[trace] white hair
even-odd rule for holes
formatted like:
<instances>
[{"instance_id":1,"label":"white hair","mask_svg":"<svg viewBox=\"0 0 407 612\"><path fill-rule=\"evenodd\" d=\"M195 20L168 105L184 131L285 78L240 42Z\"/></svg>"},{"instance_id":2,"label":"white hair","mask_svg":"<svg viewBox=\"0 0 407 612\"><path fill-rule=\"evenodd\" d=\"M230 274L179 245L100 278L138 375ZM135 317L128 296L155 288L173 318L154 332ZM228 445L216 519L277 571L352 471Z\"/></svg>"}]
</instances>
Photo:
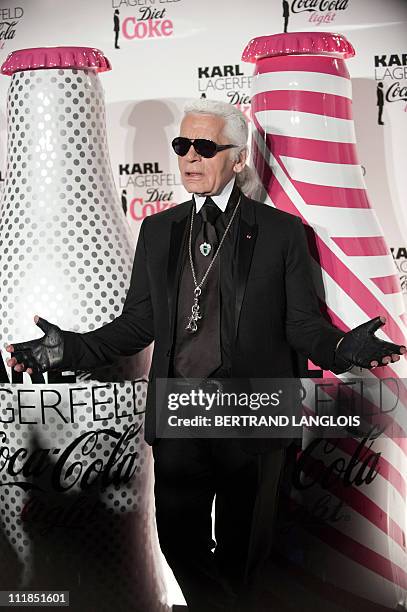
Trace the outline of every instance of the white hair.
<instances>
[{"instance_id":1,"label":"white hair","mask_svg":"<svg viewBox=\"0 0 407 612\"><path fill-rule=\"evenodd\" d=\"M185 115L190 114L207 114L221 117L224 121L224 126L223 133L227 138L230 144L238 145L238 149L231 149L230 155L234 161L238 161L241 151L249 149L247 144L249 132L246 118L242 112L232 104L221 101L201 98L193 100L186 104L184 111ZM246 164L241 172L238 173L236 178L238 186L245 194L249 196L257 190L259 182L253 170Z\"/></svg>"}]
</instances>

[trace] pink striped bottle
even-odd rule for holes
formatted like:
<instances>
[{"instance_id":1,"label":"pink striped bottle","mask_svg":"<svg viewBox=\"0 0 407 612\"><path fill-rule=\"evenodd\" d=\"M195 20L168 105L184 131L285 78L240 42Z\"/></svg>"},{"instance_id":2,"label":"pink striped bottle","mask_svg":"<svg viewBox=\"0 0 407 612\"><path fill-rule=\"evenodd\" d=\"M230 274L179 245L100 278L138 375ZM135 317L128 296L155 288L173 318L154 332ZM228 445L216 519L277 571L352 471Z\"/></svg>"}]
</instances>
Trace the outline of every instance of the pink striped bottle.
<instances>
[{"instance_id":1,"label":"pink striped bottle","mask_svg":"<svg viewBox=\"0 0 407 612\"><path fill-rule=\"evenodd\" d=\"M406 321L400 287L394 264L375 213L370 204L358 158L352 111L351 80L344 60L354 55L354 48L341 34L300 32L255 38L245 48L242 59L255 64L252 91L252 110L253 128L252 151L255 167L264 188L263 200L271 205L301 217L307 229L317 289L322 307L335 325L346 331L377 315L385 315L387 323L376 335L400 344L405 344ZM376 604L405 610L407 596L406 511L406 480L407 454L405 417L406 391L402 376L406 377L406 363L403 358L398 364L370 371L353 371L341 378L360 376L383 382L383 392L392 401L393 391L387 377L399 378L401 408L389 421L396 435L361 442L353 439L332 440L330 445L309 446L314 437L304 431L303 450L311 454L306 462L299 462L300 482L305 485L293 489L291 503L306 520L294 526L294 536L286 538L286 555L296 562L296 577L303 571L305 598L317 590L328 608L331 598L344 603L347 609L372 610ZM348 483L363 467L365 460L370 466L377 462L371 482ZM338 477L324 480L324 469L317 478L313 467L322 461L326 475L331 469Z\"/></svg>"}]
</instances>

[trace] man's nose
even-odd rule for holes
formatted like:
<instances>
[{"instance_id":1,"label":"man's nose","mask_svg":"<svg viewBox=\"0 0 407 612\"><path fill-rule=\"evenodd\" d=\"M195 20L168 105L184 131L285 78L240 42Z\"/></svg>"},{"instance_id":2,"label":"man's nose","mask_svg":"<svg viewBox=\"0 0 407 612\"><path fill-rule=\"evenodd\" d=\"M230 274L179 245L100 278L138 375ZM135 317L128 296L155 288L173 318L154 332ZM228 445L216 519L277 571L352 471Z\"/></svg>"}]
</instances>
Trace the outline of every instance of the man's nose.
<instances>
[{"instance_id":1,"label":"man's nose","mask_svg":"<svg viewBox=\"0 0 407 612\"><path fill-rule=\"evenodd\" d=\"M186 160L189 162L197 161L201 159L201 157L195 150L195 149L192 144L191 145L186 155Z\"/></svg>"}]
</instances>

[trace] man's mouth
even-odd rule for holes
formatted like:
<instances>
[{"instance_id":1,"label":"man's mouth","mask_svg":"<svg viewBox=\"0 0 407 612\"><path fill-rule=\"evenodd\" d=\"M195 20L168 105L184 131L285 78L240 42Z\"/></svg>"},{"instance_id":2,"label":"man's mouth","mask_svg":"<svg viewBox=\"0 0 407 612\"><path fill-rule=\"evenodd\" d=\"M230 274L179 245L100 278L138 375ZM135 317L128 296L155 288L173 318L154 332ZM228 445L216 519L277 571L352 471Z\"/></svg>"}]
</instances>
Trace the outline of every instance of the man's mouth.
<instances>
[{"instance_id":1,"label":"man's mouth","mask_svg":"<svg viewBox=\"0 0 407 612\"><path fill-rule=\"evenodd\" d=\"M191 178L200 178L202 175L202 173L196 172L190 172L186 171L185 174L186 177Z\"/></svg>"}]
</instances>

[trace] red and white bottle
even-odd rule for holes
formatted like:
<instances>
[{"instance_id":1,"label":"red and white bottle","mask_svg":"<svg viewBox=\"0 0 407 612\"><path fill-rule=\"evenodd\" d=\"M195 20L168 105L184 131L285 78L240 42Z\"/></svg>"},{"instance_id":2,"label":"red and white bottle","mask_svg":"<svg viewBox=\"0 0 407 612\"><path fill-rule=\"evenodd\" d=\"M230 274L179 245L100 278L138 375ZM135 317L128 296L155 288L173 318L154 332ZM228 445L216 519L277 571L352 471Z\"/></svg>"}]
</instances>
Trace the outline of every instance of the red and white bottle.
<instances>
[{"instance_id":1,"label":"red and white bottle","mask_svg":"<svg viewBox=\"0 0 407 612\"><path fill-rule=\"evenodd\" d=\"M378 315L386 316L386 324L378 333L382 338L405 345L406 321L398 276L376 215L370 205L358 157L353 119L351 82L345 61L354 55L354 48L342 35L319 32L300 32L255 38L245 48L242 59L255 64L252 88L252 110L253 128L252 151L255 167L264 189L264 202L300 217L306 226L319 298L331 321L343 330L348 330ZM293 493L292 504L298 506L300 516L310 519L297 528L291 556L297 555L305 569L320 578L321 592L329 608L329 596L342 597L355 610L373 603L388 606L407 605L406 504L406 389L403 379L407 371L405 359L384 369L353 371L342 378L361 376L381 384L390 406L396 400L394 388L385 378L394 377L399 381L400 402L398 411L389 417L394 436L367 441L358 451L358 440L349 439L337 440L323 451L318 445L300 475L305 489ZM377 461L376 475L371 482L355 483L355 476L367 460L371 465ZM303 451L315 439L304 431Z\"/></svg>"}]
</instances>

